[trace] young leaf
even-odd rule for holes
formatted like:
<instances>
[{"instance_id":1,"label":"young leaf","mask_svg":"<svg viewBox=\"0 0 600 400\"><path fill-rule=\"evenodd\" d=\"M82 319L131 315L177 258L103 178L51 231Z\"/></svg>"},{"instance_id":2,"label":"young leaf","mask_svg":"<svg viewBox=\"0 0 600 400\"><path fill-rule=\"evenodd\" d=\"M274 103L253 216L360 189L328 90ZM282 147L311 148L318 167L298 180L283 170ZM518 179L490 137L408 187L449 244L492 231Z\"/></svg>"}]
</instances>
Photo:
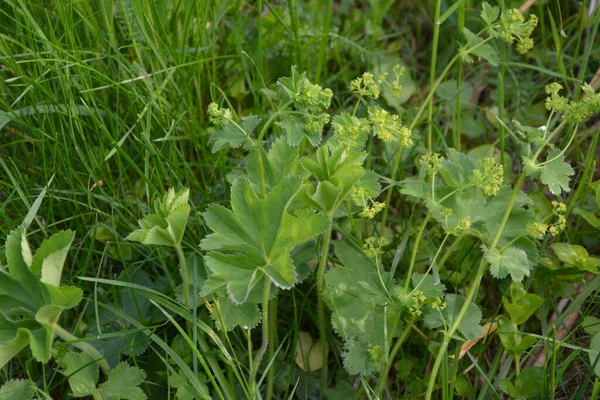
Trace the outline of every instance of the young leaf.
<instances>
[{"instance_id":1,"label":"young leaf","mask_svg":"<svg viewBox=\"0 0 600 400\"><path fill-rule=\"evenodd\" d=\"M181 243L190 212L190 207L188 203L189 193L189 189L183 189L176 193L171 187L162 199L156 198L154 204L155 213L149 214L138 222L141 228L132 232L128 235L127 239L131 241L136 241L148 245L155 245L176 246Z\"/></svg>"},{"instance_id":2,"label":"young leaf","mask_svg":"<svg viewBox=\"0 0 600 400\"><path fill-rule=\"evenodd\" d=\"M483 2L482 6L481 17L485 23L489 26L497 19L500 13L500 10L498 6L492 6L488 3L487 2Z\"/></svg>"},{"instance_id":3,"label":"young leaf","mask_svg":"<svg viewBox=\"0 0 600 400\"><path fill-rule=\"evenodd\" d=\"M509 354L513 356L518 356L536 343L537 339L533 336L529 336L520 332L515 322L503 318L499 319L498 334L503 345Z\"/></svg>"},{"instance_id":4,"label":"young leaf","mask_svg":"<svg viewBox=\"0 0 600 400\"><path fill-rule=\"evenodd\" d=\"M598 267L593 259L589 257L587 250L583 247L579 245L573 245L566 243L553 243L551 246L558 257L561 261L580 270L594 273L598 273Z\"/></svg>"},{"instance_id":5,"label":"young leaf","mask_svg":"<svg viewBox=\"0 0 600 400\"><path fill-rule=\"evenodd\" d=\"M242 118L237 124L231 123L227 124L221 129L211 134L209 141L213 142L212 153L215 153L227 146L235 149L247 143L252 133L261 121L258 117L251 115Z\"/></svg>"},{"instance_id":6,"label":"young leaf","mask_svg":"<svg viewBox=\"0 0 600 400\"><path fill-rule=\"evenodd\" d=\"M570 176L574 174L574 171L572 167L564 161L564 155L557 150L553 150L548 153L546 164L541 167L541 179L544 184L547 185L551 192L559 197L563 191L568 192L570 191L569 184Z\"/></svg>"},{"instance_id":7,"label":"young leaf","mask_svg":"<svg viewBox=\"0 0 600 400\"><path fill-rule=\"evenodd\" d=\"M482 44L483 40L465 27L463 31L465 38L469 44L467 48L460 50L467 58L465 61L469 62L469 52L488 61L492 66L496 66L499 62L499 58L497 53L495 49L488 44Z\"/></svg>"},{"instance_id":8,"label":"young leaf","mask_svg":"<svg viewBox=\"0 0 600 400\"><path fill-rule=\"evenodd\" d=\"M63 310L74 307L81 301L82 291L75 287L59 287L62 270L68 248L73 238L73 233L69 231L56 235L44 242L33 257L23 227L9 233L5 247L9 273L0 270L0 368L29 344L33 356L37 361L46 362L50 359L54 334L53 327Z\"/></svg>"},{"instance_id":9,"label":"young leaf","mask_svg":"<svg viewBox=\"0 0 600 400\"><path fill-rule=\"evenodd\" d=\"M446 306L441 311L433 308L428 309L424 319L425 326L432 329L451 326L456 320L466 300L463 296L450 294L445 297ZM467 308L466 312L458 325L458 330L466 340L472 340L482 335L483 331L480 324L482 316L481 311L477 305L470 303Z\"/></svg>"},{"instance_id":10,"label":"young leaf","mask_svg":"<svg viewBox=\"0 0 600 400\"><path fill-rule=\"evenodd\" d=\"M283 288L290 288L295 284L297 273L289 253L293 248L313 238L327 229L329 221L325 215L305 210L299 210L293 215L287 212L291 202L301 188L301 177L291 176L284 179L267 194L264 198L260 198L248 179L240 178L232 186L231 195L232 211L217 205L211 205L203 215L207 224L213 232L201 241L202 250L209 251L205 258L207 266L211 273L203 286L203 292L207 294L221 287L226 287L233 302L238 303L245 302L251 290L261 277L261 272L267 275L276 286Z\"/></svg>"},{"instance_id":11,"label":"young leaf","mask_svg":"<svg viewBox=\"0 0 600 400\"><path fill-rule=\"evenodd\" d=\"M539 306L543 303L543 299L538 295L526 292L521 284L517 284L513 283L510 288L511 296L511 300L510 302L506 296L503 296L503 303L504 307L509 314L512 321L518 325L526 322Z\"/></svg>"},{"instance_id":12,"label":"young leaf","mask_svg":"<svg viewBox=\"0 0 600 400\"><path fill-rule=\"evenodd\" d=\"M17 380L13 379L6 382L0 388L0 400L32 400L34 393L34 387L31 381L25 380Z\"/></svg>"},{"instance_id":13,"label":"young leaf","mask_svg":"<svg viewBox=\"0 0 600 400\"><path fill-rule=\"evenodd\" d=\"M525 276L529 276L530 270L527 255L523 250L514 247L510 247L501 252L496 248L485 248L484 252L484 256L490 265L490 273L496 278L502 279L509 274L514 282L521 282Z\"/></svg>"}]
</instances>

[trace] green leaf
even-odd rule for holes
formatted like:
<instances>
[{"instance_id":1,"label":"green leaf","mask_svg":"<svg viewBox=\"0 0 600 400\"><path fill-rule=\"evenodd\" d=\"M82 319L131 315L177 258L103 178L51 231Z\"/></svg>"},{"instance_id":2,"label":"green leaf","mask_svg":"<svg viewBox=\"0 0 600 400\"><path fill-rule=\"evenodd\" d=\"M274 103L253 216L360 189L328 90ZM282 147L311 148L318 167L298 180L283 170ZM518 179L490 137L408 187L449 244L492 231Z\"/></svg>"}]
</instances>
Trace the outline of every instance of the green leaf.
<instances>
[{"instance_id":1,"label":"green leaf","mask_svg":"<svg viewBox=\"0 0 600 400\"><path fill-rule=\"evenodd\" d=\"M190 212L190 207L188 203L189 193L189 189L183 189L176 193L171 187L162 199L156 198L154 202L155 213L149 214L138 222L141 228L134 231L128 235L127 239L131 241L136 241L148 245L155 245L176 246L181 243Z\"/></svg>"},{"instance_id":2,"label":"green leaf","mask_svg":"<svg viewBox=\"0 0 600 400\"><path fill-rule=\"evenodd\" d=\"M526 322L539 306L543 303L543 299L538 295L526 292L521 284L517 284L513 283L510 290L511 294L511 300L510 302L506 296L503 296L503 303L504 307L509 314L512 321L518 325Z\"/></svg>"},{"instance_id":3,"label":"green leaf","mask_svg":"<svg viewBox=\"0 0 600 400\"><path fill-rule=\"evenodd\" d=\"M553 243L552 248L560 260L565 263L575 267L580 270L594 273L598 273L598 268L594 260L590 258L586 249L579 245L573 245L566 243Z\"/></svg>"},{"instance_id":4,"label":"green leaf","mask_svg":"<svg viewBox=\"0 0 600 400\"><path fill-rule=\"evenodd\" d=\"M289 289L296 283L297 273L290 255L291 250L326 230L329 225L329 219L324 215L301 209L290 215L288 209L293 199L301 189L301 177L291 176L284 179L263 198L258 195L248 179L240 178L232 185L231 194L232 211L217 205L211 205L203 215L207 224L213 233L205 237L201 243L202 249L210 252L205 256L206 264L211 273L203 287L203 293L207 294L221 287L226 287L232 301L239 303L245 302L251 290L261 277L264 272L276 286Z\"/></svg>"},{"instance_id":5,"label":"green leaf","mask_svg":"<svg viewBox=\"0 0 600 400\"><path fill-rule=\"evenodd\" d=\"M73 397L81 397L92 396L96 400L118 400L122 399L133 400L146 400L146 396L139 386L145 379L145 373L137 367L130 367L125 363L121 363L115 368L109 371L107 380L98 386L97 385L99 377L98 368L93 359L88 354L69 352L63 358L61 364L65 374L68 378Z\"/></svg>"},{"instance_id":6,"label":"green leaf","mask_svg":"<svg viewBox=\"0 0 600 400\"><path fill-rule=\"evenodd\" d=\"M600 378L600 333L596 333L593 337L590 343L590 350L588 354L590 363L594 369L596 376Z\"/></svg>"},{"instance_id":7,"label":"green leaf","mask_svg":"<svg viewBox=\"0 0 600 400\"><path fill-rule=\"evenodd\" d=\"M453 294L448 294L445 298L446 305L444 309L440 311L433 308L428 309L424 317L424 323L427 328L432 329L443 327L451 327L457 319L461 309L465 303L466 299L462 296ZM475 304L471 303L467 306L467 310L458 326L458 330L466 340L472 340L483 335L483 331L480 323L482 316L481 310Z\"/></svg>"},{"instance_id":8,"label":"green leaf","mask_svg":"<svg viewBox=\"0 0 600 400\"><path fill-rule=\"evenodd\" d=\"M213 143L212 153L215 153L228 146L235 149L247 143L252 134L261 121L257 116L251 115L242 118L237 124L231 123L226 125L221 129L211 134L209 141Z\"/></svg>"},{"instance_id":9,"label":"green leaf","mask_svg":"<svg viewBox=\"0 0 600 400\"><path fill-rule=\"evenodd\" d=\"M500 318L498 328L498 334L503 345L507 351L511 356L515 357L520 355L537 342L536 338L519 332L517 325L515 322L508 320L504 318Z\"/></svg>"},{"instance_id":10,"label":"green leaf","mask_svg":"<svg viewBox=\"0 0 600 400\"><path fill-rule=\"evenodd\" d=\"M32 382L27 380L18 380L12 379L3 384L0 388L0 400L32 400L34 393L34 387Z\"/></svg>"},{"instance_id":11,"label":"green leaf","mask_svg":"<svg viewBox=\"0 0 600 400\"><path fill-rule=\"evenodd\" d=\"M564 161L564 154L557 150L553 150L548 153L546 163L541 168L541 179L544 184L548 186L549 190L555 195L560 196L563 191L568 192L570 191L569 184L570 176L574 174L574 171L572 167Z\"/></svg>"},{"instance_id":12,"label":"green leaf","mask_svg":"<svg viewBox=\"0 0 600 400\"><path fill-rule=\"evenodd\" d=\"M334 330L344 339L346 352L344 358L344 365L348 373L366 375L379 369L387 354L392 325L398 321L400 306L393 301L388 294L391 290L393 285L393 278L386 272L381 272L382 280L379 279L376 265L361 252L356 250L344 242L338 240L335 244L335 253L344 266L327 271L325 275L326 291L323 296L332 313L331 319ZM374 357L378 352L382 352L383 357ZM373 349L380 350L375 353Z\"/></svg>"},{"instance_id":13,"label":"green leaf","mask_svg":"<svg viewBox=\"0 0 600 400\"><path fill-rule=\"evenodd\" d=\"M496 66L499 62L499 58L497 53L495 49L488 44L483 44L483 39L477 36L467 28L463 28L463 33L468 43L468 47L460 50L462 54L467 56L466 60L463 56L466 62L472 62L468 60L470 58L468 53L471 53L475 55L488 61L492 66Z\"/></svg>"},{"instance_id":14,"label":"green leaf","mask_svg":"<svg viewBox=\"0 0 600 400\"><path fill-rule=\"evenodd\" d=\"M545 367L532 367L522 370L518 376L515 382L515 389L518 396L525 398L533 398L541 393L544 386L546 371Z\"/></svg>"},{"instance_id":15,"label":"green leaf","mask_svg":"<svg viewBox=\"0 0 600 400\"><path fill-rule=\"evenodd\" d=\"M581 326L585 331L586 333L590 335L594 335L600 332L600 318L599 318L587 315L589 316L585 316L581 324Z\"/></svg>"},{"instance_id":16,"label":"green leaf","mask_svg":"<svg viewBox=\"0 0 600 400\"><path fill-rule=\"evenodd\" d=\"M291 99L294 99L300 92L306 81L306 72L299 74L297 71L296 66L292 66L291 73L291 77L284 77L280 78L277 82L279 86L281 86Z\"/></svg>"},{"instance_id":17,"label":"green leaf","mask_svg":"<svg viewBox=\"0 0 600 400\"><path fill-rule=\"evenodd\" d=\"M96 399L109 400L127 399L130 400L144 400L147 398L142 389L138 387L145 379L145 373L140 369L136 367L132 367L123 362L109 372L107 381L99 385L98 389L99 395Z\"/></svg>"},{"instance_id":18,"label":"green leaf","mask_svg":"<svg viewBox=\"0 0 600 400\"><path fill-rule=\"evenodd\" d=\"M446 289L445 285L437 281L434 276L429 274L423 275L417 273L413 273L412 280L413 288L422 292L425 297L432 298L442 297Z\"/></svg>"},{"instance_id":19,"label":"green leaf","mask_svg":"<svg viewBox=\"0 0 600 400\"><path fill-rule=\"evenodd\" d=\"M513 247L509 247L501 253L497 248L485 248L484 252L484 256L490 265L490 273L496 278L502 279L509 274L514 282L521 282L525 276L529 276L530 273L527 255L523 250Z\"/></svg>"},{"instance_id":20,"label":"green leaf","mask_svg":"<svg viewBox=\"0 0 600 400\"><path fill-rule=\"evenodd\" d=\"M593 213L589 211L584 210L580 208L576 208L573 210L573 214L578 215L579 215L589 224L594 228L598 229L599 227L600 229L600 218L599 218Z\"/></svg>"},{"instance_id":21,"label":"green leaf","mask_svg":"<svg viewBox=\"0 0 600 400\"><path fill-rule=\"evenodd\" d=\"M31 266L31 272L44 283L55 286L59 286L62 274L62 270L66 259L67 254L74 237L74 232L67 230L58 233L45 240L40 247L33 258Z\"/></svg>"},{"instance_id":22,"label":"green leaf","mask_svg":"<svg viewBox=\"0 0 600 400\"><path fill-rule=\"evenodd\" d=\"M68 378L69 384L71 388L73 397L83 397L93 395L96 393L96 386L99 379L99 372L94 360L88 355L84 353L68 352L70 353L65 354L61 361L64 375Z\"/></svg>"},{"instance_id":23,"label":"green leaf","mask_svg":"<svg viewBox=\"0 0 600 400\"><path fill-rule=\"evenodd\" d=\"M252 329L257 326L261 319L260 311L257 305L249 302L238 305L235 304L227 298L218 299L220 313L224 323L226 331L231 331L237 326L241 326L245 329ZM218 329L221 329L220 321L216 321L216 325Z\"/></svg>"},{"instance_id":24,"label":"green leaf","mask_svg":"<svg viewBox=\"0 0 600 400\"><path fill-rule=\"evenodd\" d=\"M499 7L497 6L492 6L486 2L483 2L482 6L482 10L480 15L484 22L489 26L499 17L500 11Z\"/></svg>"},{"instance_id":25,"label":"green leaf","mask_svg":"<svg viewBox=\"0 0 600 400\"><path fill-rule=\"evenodd\" d=\"M60 233L45 241L34 257L32 257L25 230L20 228L9 233L5 247L10 275L0 270L0 368L29 344L33 356L37 361L46 363L50 358L54 335L53 326L64 309L75 307L81 301L82 293L80 289L71 287L59 287L61 272L69 246L73 237L72 232ZM30 265L34 272L30 270Z\"/></svg>"},{"instance_id":26,"label":"green leaf","mask_svg":"<svg viewBox=\"0 0 600 400\"><path fill-rule=\"evenodd\" d=\"M279 126L283 129L286 134L288 144L295 147L299 146L303 139L306 134L305 129L305 123L302 119L291 116L284 120L276 123Z\"/></svg>"}]
</instances>

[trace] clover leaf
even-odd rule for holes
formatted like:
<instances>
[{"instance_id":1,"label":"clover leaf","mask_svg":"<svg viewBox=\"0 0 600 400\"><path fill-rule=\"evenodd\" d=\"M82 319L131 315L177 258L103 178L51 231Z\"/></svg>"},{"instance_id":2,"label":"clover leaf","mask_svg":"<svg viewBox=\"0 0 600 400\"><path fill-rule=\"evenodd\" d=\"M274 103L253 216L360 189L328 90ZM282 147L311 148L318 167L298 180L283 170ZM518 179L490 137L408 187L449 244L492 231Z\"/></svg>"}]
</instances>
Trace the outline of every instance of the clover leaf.
<instances>
[{"instance_id":1,"label":"clover leaf","mask_svg":"<svg viewBox=\"0 0 600 400\"><path fill-rule=\"evenodd\" d=\"M25 228L22 226L10 232L7 238L5 248L9 271L0 270L0 368L27 346L30 346L33 356L39 362L48 362L51 356L52 343L54 338L54 327L62 311L76 306L82 299L82 290L72 286L60 287L60 281L67 252L75 234L70 231L64 231L54 235L44 242L33 256L28 242Z\"/></svg>"},{"instance_id":2,"label":"clover leaf","mask_svg":"<svg viewBox=\"0 0 600 400\"><path fill-rule=\"evenodd\" d=\"M231 187L231 210L216 204L211 205L203 215L208 226L214 232L202 239L201 248L208 252L205 261L210 273L202 288L204 294L210 293L225 286L232 301L239 304L246 301L251 290L265 274L278 288L290 289L297 281L297 272L290 254L292 249L313 238L327 229L330 222L325 215L307 210L297 210L292 214L289 210L291 202L301 189L302 179L297 176L289 176L284 179L262 198L256 192L248 178L239 178Z\"/></svg>"}]
</instances>

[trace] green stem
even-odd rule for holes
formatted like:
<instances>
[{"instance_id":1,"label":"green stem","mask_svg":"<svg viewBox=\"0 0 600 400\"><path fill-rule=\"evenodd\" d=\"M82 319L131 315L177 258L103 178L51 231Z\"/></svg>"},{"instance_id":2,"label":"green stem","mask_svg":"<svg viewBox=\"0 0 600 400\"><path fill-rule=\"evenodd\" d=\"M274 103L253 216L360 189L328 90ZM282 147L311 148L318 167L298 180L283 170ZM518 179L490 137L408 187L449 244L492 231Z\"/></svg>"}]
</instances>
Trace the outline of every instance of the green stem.
<instances>
[{"instance_id":1,"label":"green stem","mask_svg":"<svg viewBox=\"0 0 600 400\"><path fill-rule=\"evenodd\" d=\"M449 329L444 335L444 338L437 355L429 379L426 396L426 400L430 400L432 395L435 382L442 360L446 353L447 348L458 327L465 315L468 307L472 301L478 288L482 278L487 268L487 264L484 258L482 258L477 274L470 288L465 301L458 315ZM490 247L495 247L499 241L514 205L519 192L527 176L523 172L515 186L508 205L498 230Z\"/></svg>"},{"instance_id":2,"label":"green stem","mask_svg":"<svg viewBox=\"0 0 600 400\"><path fill-rule=\"evenodd\" d=\"M430 64L429 87L431 88L434 86L436 73L438 45L439 41L439 35L441 22L439 22L441 6L441 0L436 0L435 9L433 33L432 55ZM428 108L428 119L429 123L427 133L427 147L430 153L433 151L432 125L433 111L433 102L430 102Z\"/></svg>"},{"instance_id":3,"label":"green stem","mask_svg":"<svg viewBox=\"0 0 600 400\"><path fill-rule=\"evenodd\" d=\"M98 364L104 373L107 374L110 370L110 368L104 357L95 347L88 343L84 341L80 341L80 339L66 330L57 323L52 325L53 332L59 337L70 344L87 354L95 360Z\"/></svg>"},{"instance_id":4,"label":"green stem","mask_svg":"<svg viewBox=\"0 0 600 400\"><path fill-rule=\"evenodd\" d=\"M377 398L381 398L382 393L394 359L397 353L408 336L412 329L413 324L416 320L416 316L413 315L408 325L404 330L401 335L397 340L392 349L389 359L380 375L378 384L375 391Z\"/></svg>"},{"instance_id":5,"label":"green stem","mask_svg":"<svg viewBox=\"0 0 600 400\"><path fill-rule=\"evenodd\" d=\"M265 275L265 285L263 293L263 300L262 309L263 313L262 318L262 344L254 360L252 367L251 380L252 389L251 391L253 397L254 395L254 390L256 390L255 383L257 373L262 360L267 350L269 341L269 300L271 280Z\"/></svg>"},{"instance_id":6,"label":"green stem","mask_svg":"<svg viewBox=\"0 0 600 400\"><path fill-rule=\"evenodd\" d=\"M324 274L330 245L332 230L332 219L330 215L330 224L328 229L323 236L323 241L321 249L320 258L317 273L318 312L318 326L321 340L323 345L323 349L327 348L326 344L327 336L325 309L325 305L323 301L324 291L323 287L324 283ZM320 398L323 399L327 386L327 351L322 351L321 383Z\"/></svg>"},{"instance_id":7,"label":"green stem","mask_svg":"<svg viewBox=\"0 0 600 400\"><path fill-rule=\"evenodd\" d=\"M293 105L294 100L292 99L279 108L280 109L272 115L271 116L265 123L261 129L257 138L257 141L260 143L265 134L268 129L279 116L286 112L287 107L289 107L292 103Z\"/></svg>"},{"instance_id":8,"label":"green stem","mask_svg":"<svg viewBox=\"0 0 600 400\"><path fill-rule=\"evenodd\" d=\"M411 258L409 268L406 277L405 288L404 286L405 291L408 291L414 266L416 259L417 254L420 241L425 229L428 222L431 217L431 214L427 214L420 227L417 236L415 240L415 244L413 246L413 250L411 254Z\"/></svg>"},{"instance_id":9,"label":"green stem","mask_svg":"<svg viewBox=\"0 0 600 400\"><path fill-rule=\"evenodd\" d=\"M325 16L321 38L318 58L317 63L317 68L315 78L316 82L320 83L321 76L323 69L325 65L326 51L328 40L331 19L333 4L333 0L328 0L326 6Z\"/></svg>"},{"instance_id":10,"label":"green stem","mask_svg":"<svg viewBox=\"0 0 600 400\"><path fill-rule=\"evenodd\" d=\"M177 244L175 247L178 257L180 261L181 268L181 272L183 284L184 301L186 309L189 309L190 305L189 298L189 278L187 265L187 261L183 252L181 244Z\"/></svg>"},{"instance_id":11,"label":"green stem","mask_svg":"<svg viewBox=\"0 0 600 400\"><path fill-rule=\"evenodd\" d=\"M275 352L275 348L277 345L277 297L275 297L270 303L270 314L269 327L270 331L269 335L270 339L268 345L268 354L269 360L273 360ZM269 399L273 398L272 393L273 393L274 375L275 370L272 366L267 373L267 387L265 399Z\"/></svg>"}]
</instances>

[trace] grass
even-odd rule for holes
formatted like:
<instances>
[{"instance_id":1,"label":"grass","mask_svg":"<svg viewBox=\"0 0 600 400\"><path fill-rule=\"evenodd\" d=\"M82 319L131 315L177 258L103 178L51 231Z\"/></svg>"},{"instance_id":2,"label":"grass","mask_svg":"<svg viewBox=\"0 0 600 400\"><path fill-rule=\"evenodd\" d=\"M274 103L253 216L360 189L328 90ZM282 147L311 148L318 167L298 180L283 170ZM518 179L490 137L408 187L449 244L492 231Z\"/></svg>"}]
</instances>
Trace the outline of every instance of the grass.
<instances>
[{"instance_id":1,"label":"grass","mask_svg":"<svg viewBox=\"0 0 600 400\"><path fill-rule=\"evenodd\" d=\"M540 243L543 257L523 286L544 298L541 308L519 330L539 340L521 356L517 367L496 333L484 338L456 363L462 342L452 341L458 322L444 336L424 328L422 321L405 318L403 334L392 343L395 361L367 377L349 376L344 369L344 343L327 321L329 311L320 300L325 270L339 264L330 248L330 239L346 238L359 244L374 232L391 239L381 263L392 267L398 280L431 267L451 293L461 293L483 309L483 323L498 321L510 282L490 277L481 259L478 240L468 236L444 240L444 230L397 190L402 182L418 176L415 159L430 150L445 154L451 147L467 152L496 151L508 183L551 197L545 187L520 176L519 149L509 128L513 118L530 127L547 124L544 85L558 80L571 98L581 99L580 82L598 82L600 10L590 10L592 2L535 2L531 8L540 21L533 35L535 48L525 56L500 42L494 44L501 57L498 67L477 59L472 65L458 56L461 28L481 29L480 4L472 0L416 2L226 1L165 1L122 0L78 2L6 0L0 7L0 238L20 225L43 188L51 181L28 235L33 247L62 228L76 232L63 274L63 285L76 285L85 291L82 304L60 316L60 326L93 346L119 339L128 350L104 348L110 364L119 359L144 370L147 376L141 387L149 398L199 398L205 389L216 398L416 398L428 392L434 398L502 398L501 379L513 380L541 353L545 356L542 398L599 398L600 384L588 358L592 328L582 326L600 313L599 278L558 268L552 242L583 245L591 257L600 257L598 232L577 209L595 213L593 183L598 181L599 117L580 125L566 156L574 170L569 191L563 198L570 216L564 233ZM201 214L213 201L228 206L232 179L245 172L245 149L213 153L208 138L216 128L208 121L207 104L220 100L240 115L272 116L276 81L296 65L311 81L333 89L332 110L352 111L347 83L364 72L382 68L389 58L404 64L414 90L401 104L383 99L378 104L399 112L414 134L415 146L402 152L375 140L369 144L369 166L381 176L387 206L374 224L336 222L316 243L321 250L312 260L318 276L265 301L263 327L222 331L211 317L211 303L191 311L175 300L197 292L206 276L199 241L211 232ZM134 244L125 240L155 197L170 188L189 187L191 212L180 252ZM26 349L0 370L0 385L12 378L30 379L46 398L69 398L70 386L54 360L44 366ZM301 330L329 344L319 371L303 371L294 360ZM179 260L186 260L192 283L179 294ZM275 125L257 140L268 143L282 131ZM180 373L191 397L169 375ZM521 2L505 0L497 3L504 8L521 7ZM1 247L0 265L8 264ZM57 359L69 346L58 347ZM264 357L254 357L263 344ZM567 145L568 136L555 143Z\"/></svg>"}]
</instances>

